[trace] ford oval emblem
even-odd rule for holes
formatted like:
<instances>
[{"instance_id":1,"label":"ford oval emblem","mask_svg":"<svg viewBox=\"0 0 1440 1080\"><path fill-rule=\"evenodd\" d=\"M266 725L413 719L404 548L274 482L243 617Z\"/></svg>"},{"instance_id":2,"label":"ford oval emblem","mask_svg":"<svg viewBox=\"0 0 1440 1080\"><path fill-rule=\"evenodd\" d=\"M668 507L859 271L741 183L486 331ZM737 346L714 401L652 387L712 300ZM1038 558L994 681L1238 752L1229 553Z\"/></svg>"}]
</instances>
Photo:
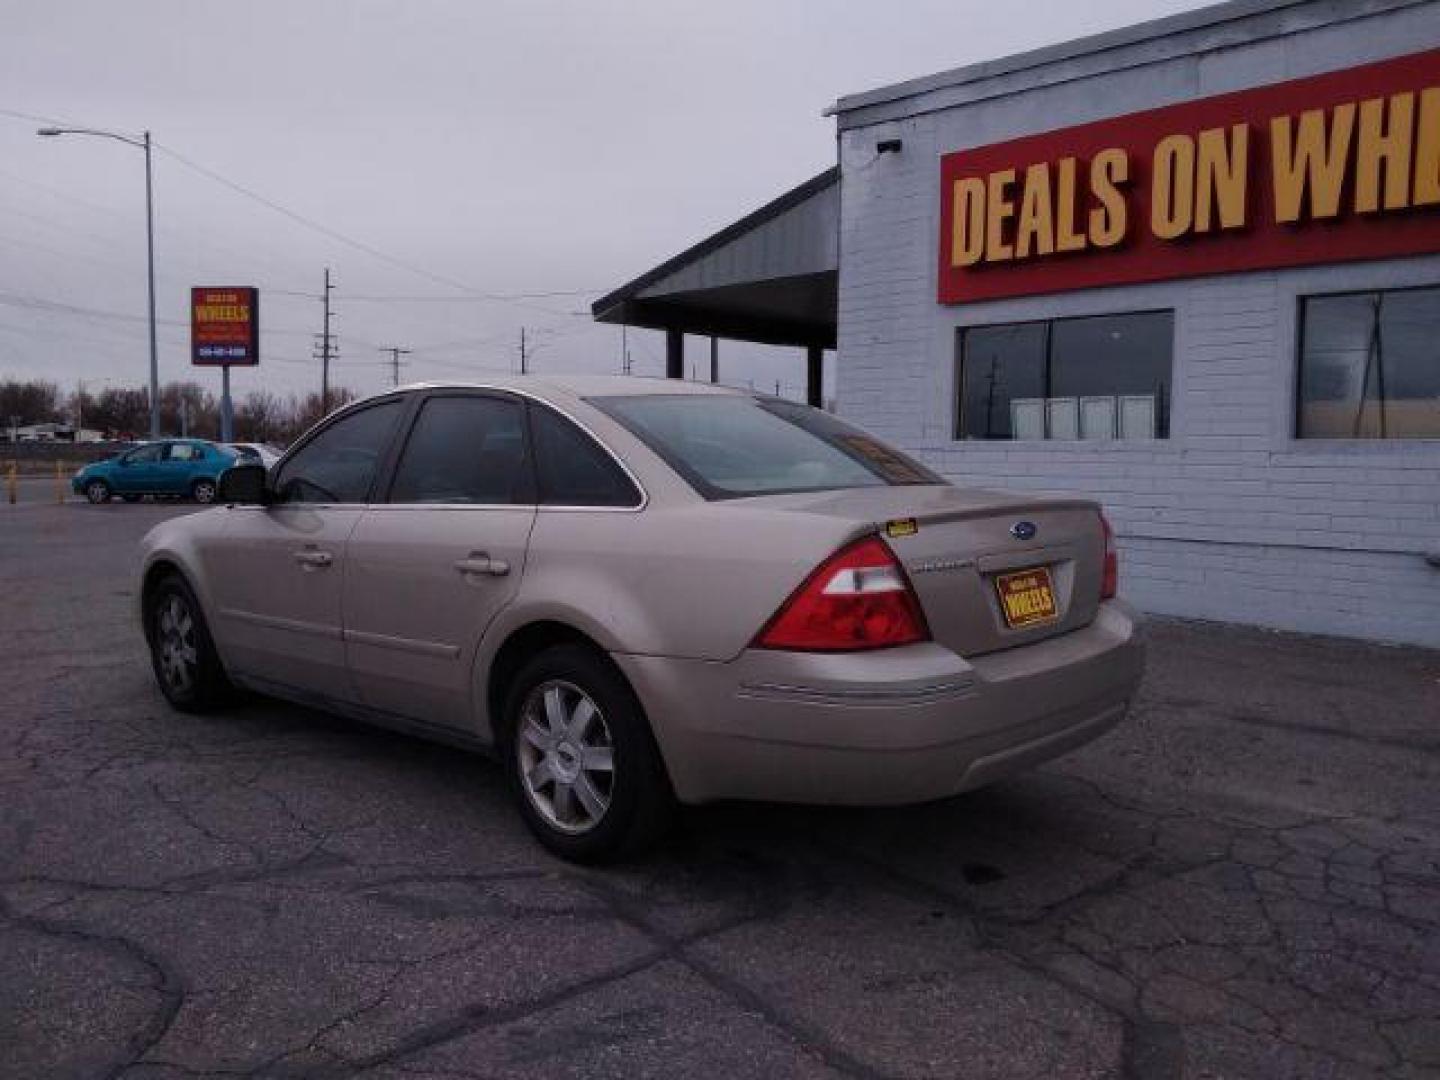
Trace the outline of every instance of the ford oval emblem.
<instances>
[{"instance_id":1,"label":"ford oval emblem","mask_svg":"<svg viewBox=\"0 0 1440 1080\"><path fill-rule=\"evenodd\" d=\"M1026 520L1022 520L1014 523L1010 528L1010 532L1014 538L1024 541L1029 540L1035 537L1038 531L1037 527L1033 522Z\"/></svg>"}]
</instances>

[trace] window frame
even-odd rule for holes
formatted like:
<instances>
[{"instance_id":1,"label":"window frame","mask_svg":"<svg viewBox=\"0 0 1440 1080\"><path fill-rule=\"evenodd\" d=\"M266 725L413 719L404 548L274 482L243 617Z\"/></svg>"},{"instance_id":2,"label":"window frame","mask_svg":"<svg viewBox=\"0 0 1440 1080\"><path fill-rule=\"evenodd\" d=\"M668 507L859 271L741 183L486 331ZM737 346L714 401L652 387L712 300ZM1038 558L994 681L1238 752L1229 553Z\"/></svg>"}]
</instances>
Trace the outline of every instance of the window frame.
<instances>
[{"instance_id":1,"label":"window frame","mask_svg":"<svg viewBox=\"0 0 1440 1080\"><path fill-rule=\"evenodd\" d=\"M167 461L169 441L148 443L125 452L115 462L128 465L145 464L158 464ZM143 458L139 456L158 446L157 456L152 459Z\"/></svg>"},{"instance_id":2,"label":"window frame","mask_svg":"<svg viewBox=\"0 0 1440 1080\"><path fill-rule=\"evenodd\" d=\"M398 508L437 510L458 510L535 508L538 486L528 414L523 396L498 389L456 387L435 389L412 395L411 409L403 419L394 452L373 495L370 505ZM521 433L525 455L524 484L520 498L504 503L397 502L392 499L398 467L417 430L425 405L432 400L446 398L485 398L509 402L519 410Z\"/></svg>"},{"instance_id":3,"label":"window frame","mask_svg":"<svg viewBox=\"0 0 1440 1080\"><path fill-rule=\"evenodd\" d=\"M643 508L648 500L645 490L631 471L613 450L591 430L571 416L547 402L531 397L525 401L525 430L536 506L543 509L578 511L636 511ZM544 502L539 469L539 451L534 429L534 417L541 412L547 412L564 424L568 424L593 445L609 460L629 484L634 495L634 501L616 504L552 503Z\"/></svg>"},{"instance_id":4,"label":"window frame","mask_svg":"<svg viewBox=\"0 0 1440 1080\"><path fill-rule=\"evenodd\" d=\"M951 396L952 410L951 441L971 445L1011 445L1040 446L1056 443L1084 443L1088 445L1150 446L1170 444L1174 437L1175 366L1180 319L1179 307L1163 305L1143 308L1101 311L1023 319L1007 319L957 326L953 366L954 392ZM1166 399L1161 405L1165 434L1151 439L1127 439L1117 436L1113 440L1053 439L1020 439L1013 436L1007 439L971 438L964 431L966 405L965 362L965 337L969 332L1001 328L1040 326L1044 328L1045 368L1051 369L1055 323L1144 315L1169 315L1171 323L1170 377L1168 381Z\"/></svg>"},{"instance_id":5,"label":"window frame","mask_svg":"<svg viewBox=\"0 0 1440 1080\"><path fill-rule=\"evenodd\" d=\"M497 386L473 385L444 387L402 393L397 397L408 405L397 427L397 432L367 504L372 508L438 511L484 511L526 509L539 512L638 513L648 508L650 498L647 488L620 455L585 421L561 405L526 391ZM512 400L520 404L526 452L529 501L498 504L462 503L399 503L390 501L396 470L425 402L436 397L487 396ZM580 505L540 503L534 440L530 423L531 407L548 409L573 425L600 448L630 481L638 495L638 502L632 505ZM283 463L283 459L270 470L275 474Z\"/></svg>"},{"instance_id":6,"label":"window frame","mask_svg":"<svg viewBox=\"0 0 1440 1080\"><path fill-rule=\"evenodd\" d=\"M1440 280L1429 283L1415 283L1393 286L1379 285L1366 288L1350 288L1310 292L1296 292L1295 297L1295 348L1293 369L1289 387L1292 399L1290 443L1297 448L1345 447L1350 448L1369 447L1378 448L1397 445L1440 446L1440 438L1418 436L1396 437L1340 437L1328 435L1310 436L1302 434L1302 415L1304 407L1303 388L1307 331L1306 306L1309 301L1395 293L1426 291L1440 291Z\"/></svg>"},{"instance_id":7,"label":"window frame","mask_svg":"<svg viewBox=\"0 0 1440 1080\"><path fill-rule=\"evenodd\" d=\"M407 431L415 410L415 401L409 395L389 393L351 404L325 418L302 436L266 473L266 489L271 497L266 506L273 507L303 507L314 509L333 507L367 506L376 504L375 495L382 490L386 491L396 458L400 432ZM389 403L397 403L401 406L395 428L377 459L376 469L365 499L358 502L286 502L278 498L279 480L284 470L292 460L324 432L341 421L366 410Z\"/></svg>"},{"instance_id":8,"label":"window frame","mask_svg":"<svg viewBox=\"0 0 1440 1080\"><path fill-rule=\"evenodd\" d=\"M887 480L855 449L834 443L812 431L800 428L879 478L880 484L858 487L810 487L738 491L718 487L710 482L670 447L638 427L631 427L630 422L602 404L608 401L653 398L686 398L694 396L686 393L642 393L598 396L587 400L610 420L639 442L707 503L793 494L815 494L862 490L874 487L907 487L945 485L949 482L928 466L871 434L867 430L833 415L783 398L760 394L740 394L737 399L751 401L766 412L765 403L772 401L784 407L797 407L816 411L854 430L854 435L871 440L934 477L912 483L903 483Z\"/></svg>"}]
</instances>

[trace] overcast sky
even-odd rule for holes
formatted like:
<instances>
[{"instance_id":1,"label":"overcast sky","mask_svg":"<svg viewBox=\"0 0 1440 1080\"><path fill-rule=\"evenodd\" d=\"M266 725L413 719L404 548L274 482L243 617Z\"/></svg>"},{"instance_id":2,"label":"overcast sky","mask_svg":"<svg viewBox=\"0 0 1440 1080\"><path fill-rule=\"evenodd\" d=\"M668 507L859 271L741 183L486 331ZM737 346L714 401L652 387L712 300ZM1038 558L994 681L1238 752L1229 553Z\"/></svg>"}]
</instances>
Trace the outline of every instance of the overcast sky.
<instances>
[{"instance_id":1,"label":"overcast sky","mask_svg":"<svg viewBox=\"0 0 1440 1080\"><path fill-rule=\"evenodd\" d=\"M411 347L407 380L511 368L522 325L536 343L536 370L618 370L620 330L590 322L589 302L834 163L834 126L820 112L842 95L1203 5L1185 0L987 0L724 0L571 0L0 0L0 376L45 376L70 386L141 385L146 378L142 154L118 143L89 138L37 139L33 116L136 133L148 127L162 148L155 156L161 380L189 377L187 288L196 284L256 284L262 291L262 368L235 373L236 394L261 385L284 392L318 387L318 362L310 360L323 267L333 268L340 355L335 381L366 394L389 384L377 345ZM723 375L802 394L803 361L798 352L722 344ZM229 189L187 161L394 259L367 254ZM630 335L637 372L663 372L662 339L647 332ZM456 299L465 293L564 294L513 300Z\"/></svg>"}]
</instances>

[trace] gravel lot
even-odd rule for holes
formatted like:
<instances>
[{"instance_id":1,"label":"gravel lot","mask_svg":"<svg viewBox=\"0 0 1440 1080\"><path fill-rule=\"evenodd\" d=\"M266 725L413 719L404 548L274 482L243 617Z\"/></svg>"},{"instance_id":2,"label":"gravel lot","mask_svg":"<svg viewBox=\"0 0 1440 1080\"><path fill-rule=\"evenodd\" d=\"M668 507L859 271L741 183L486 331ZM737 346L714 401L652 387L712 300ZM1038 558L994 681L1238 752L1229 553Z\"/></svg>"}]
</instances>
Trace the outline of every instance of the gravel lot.
<instances>
[{"instance_id":1,"label":"gravel lot","mask_svg":"<svg viewBox=\"0 0 1440 1080\"><path fill-rule=\"evenodd\" d=\"M1152 623L1151 670L1136 714L1106 739L1041 771L947 803L883 812L740 806L690 811L669 847L642 865L583 872L545 857L508 807L498 768L483 759L260 699L205 720L173 714L153 687L133 611L134 543L151 524L185 508L32 503L0 507L0 574L6 598L0 688L0 1076L157 1078L221 1075L332 1077L1264 1077L1440 1077L1440 654L1177 622Z\"/></svg>"}]
</instances>

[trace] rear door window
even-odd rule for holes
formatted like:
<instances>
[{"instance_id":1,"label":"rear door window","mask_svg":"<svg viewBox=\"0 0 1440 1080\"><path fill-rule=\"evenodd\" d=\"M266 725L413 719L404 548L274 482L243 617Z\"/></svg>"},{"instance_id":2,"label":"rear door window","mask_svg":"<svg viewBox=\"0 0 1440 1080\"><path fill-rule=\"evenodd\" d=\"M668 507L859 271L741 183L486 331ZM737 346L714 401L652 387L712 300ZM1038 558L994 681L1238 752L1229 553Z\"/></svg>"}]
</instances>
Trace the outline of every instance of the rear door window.
<instances>
[{"instance_id":1,"label":"rear door window","mask_svg":"<svg viewBox=\"0 0 1440 1080\"><path fill-rule=\"evenodd\" d=\"M548 407L532 405L530 409L531 431L534 446L540 503L548 505L631 507L639 505L642 497L635 485L606 450L575 424Z\"/></svg>"},{"instance_id":2,"label":"rear door window","mask_svg":"<svg viewBox=\"0 0 1440 1080\"><path fill-rule=\"evenodd\" d=\"M482 395L432 396L424 404L399 459L389 497L391 503L423 503L501 505L531 502L530 470L526 446L522 405L514 399Z\"/></svg>"},{"instance_id":3,"label":"rear door window","mask_svg":"<svg viewBox=\"0 0 1440 1080\"><path fill-rule=\"evenodd\" d=\"M171 443L168 448L166 460L173 462L189 462L197 460L203 456L203 451L195 445L187 443Z\"/></svg>"}]
</instances>

